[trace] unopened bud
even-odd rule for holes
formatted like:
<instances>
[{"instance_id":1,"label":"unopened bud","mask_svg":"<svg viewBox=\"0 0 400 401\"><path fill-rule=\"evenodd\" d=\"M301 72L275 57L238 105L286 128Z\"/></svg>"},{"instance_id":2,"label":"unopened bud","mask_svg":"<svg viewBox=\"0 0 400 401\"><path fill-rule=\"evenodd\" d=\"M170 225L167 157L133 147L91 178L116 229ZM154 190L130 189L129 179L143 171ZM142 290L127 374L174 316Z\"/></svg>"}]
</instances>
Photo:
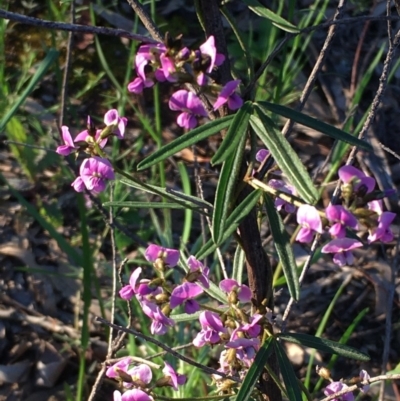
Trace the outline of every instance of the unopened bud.
<instances>
[{"instance_id":1,"label":"unopened bud","mask_svg":"<svg viewBox=\"0 0 400 401\"><path fill-rule=\"evenodd\" d=\"M317 364L316 370L317 374L321 377L327 380L331 380L331 375L330 370L324 367L319 367Z\"/></svg>"},{"instance_id":2,"label":"unopened bud","mask_svg":"<svg viewBox=\"0 0 400 401\"><path fill-rule=\"evenodd\" d=\"M163 293L155 295L155 299L158 304L162 304L168 302L169 302L170 298L168 294L166 293Z\"/></svg>"},{"instance_id":3,"label":"unopened bud","mask_svg":"<svg viewBox=\"0 0 400 401\"><path fill-rule=\"evenodd\" d=\"M168 317L170 316L172 310L169 305L168 303L167 305L166 305L162 308L162 312Z\"/></svg>"}]
</instances>

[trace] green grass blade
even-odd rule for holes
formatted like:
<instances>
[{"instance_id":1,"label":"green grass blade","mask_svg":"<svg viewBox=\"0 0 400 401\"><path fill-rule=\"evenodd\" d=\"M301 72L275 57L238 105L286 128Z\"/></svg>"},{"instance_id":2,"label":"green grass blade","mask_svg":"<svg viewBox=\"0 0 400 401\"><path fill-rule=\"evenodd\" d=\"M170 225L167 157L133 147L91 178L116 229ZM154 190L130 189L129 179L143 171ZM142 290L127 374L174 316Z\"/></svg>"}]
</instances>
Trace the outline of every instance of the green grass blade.
<instances>
[{"instance_id":1,"label":"green grass blade","mask_svg":"<svg viewBox=\"0 0 400 401\"><path fill-rule=\"evenodd\" d=\"M245 259L245 254L243 248L239 246L236 250L235 252L233 264L232 275L232 279L236 280L239 284L242 284Z\"/></svg>"},{"instance_id":2,"label":"green grass blade","mask_svg":"<svg viewBox=\"0 0 400 401\"><path fill-rule=\"evenodd\" d=\"M298 300L300 296L300 289L297 271L297 266L294 257L292 247L290 243L290 238L285 229L284 224L275 206L273 201L269 195L265 193L264 198L269 224L275 247L281 264L283 269L290 294L295 300Z\"/></svg>"},{"instance_id":3,"label":"green grass blade","mask_svg":"<svg viewBox=\"0 0 400 401\"><path fill-rule=\"evenodd\" d=\"M295 374L293 367L286 354L285 350L281 344L275 341L274 343L274 347L281 374L283 378L285 384L287 395L290 401L302 401L302 393L299 386L298 380Z\"/></svg>"},{"instance_id":4,"label":"green grass blade","mask_svg":"<svg viewBox=\"0 0 400 401\"><path fill-rule=\"evenodd\" d=\"M283 340L291 342L296 344L301 345L329 353L337 354L341 356L362 361L369 361L370 357L366 354L352 347L347 346L343 344L326 339L306 334L300 333L286 333L282 334L278 334L278 337Z\"/></svg>"},{"instance_id":5,"label":"green grass blade","mask_svg":"<svg viewBox=\"0 0 400 401\"><path fill-rule=\"evenodd\" d=\"M189 242L190 234L192 230L193 214L193 210L186 208L185 211L183 230L181 237L181 243L186 244ZM184 163L179 161L178 167L181 179L182 185L183 190L186 195L191 195L191 185L190 178Z\"/></svg>"},{"instance_id":6,"label":"green grass blade","mask_svg":"<svg viewBox=\"0 0 400 401\"><path fill-rule=\"evenodd\" d=\"M229 126L234 117L235 116L227 116L216 120L215 120L196 128L185 134L159 149L151 155L140 162L137 167L138 171L148 168L157 163L198 142L207 138L212 135Z\"/></svg>"},{"instance_id":7,"label":"green grass blade","mask_svg":"<svg viewBox=\"0 0 400 401\"><path fill-rule=\"evenodd\" d=\"M340 140L368 151L372 151L372 146L368 143L353 136L348 133L328 124L297 111L284 106L267 102L258 102L258 105L274 113L292 120L307 127L314 129L335 139Z\"/></svg>"},{"instance_id":8,"label":"green grass blade","mask_svg":"<svg viewBox=\"0 0 400 401\"><path fill-rule=\"evenodd\" d=\"M103 205L105 207L121 207L134 208L138 209L142 208L163 209L161 208L176 209L185 209L185 206L175 203L151 202L129 201L112 201L108 202L104 202Z\"/></svg>"},{"instance_id":9,"label":"green grass blade","mask_svg":"<svg viewBox=\"0 0 400 401\"><path fill-rule=\"evenodd\" d=\"M258 201L262 193L262 190L257 190L250 193L231 214L226 220L226 224L221 241L219 243L215 243L211 238L196 254L196 258L202 259L216 250L217 246L218 247L232 235L242 220L254 207Z\"/></svg>"},{"instance_id":10,"label":"green grass blade","mask_svg":"<svg viewBox=\"0 0 400 401\"><path fill-rule=\"evenodd\" d=\"M0 123L0 132L2 132L8 122L14 115L18 109L32 92L54 62L58 58L59 52L54 49L50 49L45 57L42 61L23 92L18 99L7 113L2 119Z\"/></svg>"},{"instance_id":11,"label":"green grass blade","mask_svg":"<svg viewBox=\"0 0 400 401\"><path fill-rule=\"evenodd\" d=\"M244 3L247 4L250 9L256 14L272 22L276 26L281 29L287 32L294 33L299 32L299 29L289 22L277 14L263 6L256 0L243 0Z\"/></svg>"},{"instance_id":12,"label":"green grass blade","mask_svg":"<svg viewBox=\"0 0 400 401\"><path fill-rule=\"evenodd\" d=\"M227 216L233 199L234 191L237 186L237 182L240 173L246 137L246 135L242 135L239 142L235 153L229 156L227 160L224 163L220 174L216 191L213 216L212 220L213 238L216 243L220 242L225 230Z\"/></svg>"},{"instance_id":13,"label":"green grass blade","mask_svg":"<svg viewBox=\"0 0 400 401\"><path fill-rule=\"evenodd\" d=\"M243 135L246 136L247 131L250 117L252 110L252 103L248 101L238 110L234 117L227 133L220 146L210 162L214 165L222 163L233 153L237 152L238 147Z\"/></svg>"},{"instance_id":14,"label":"green grass blade","mask_svg":"<svg viewBox=\"0 0 400 401\"><path fill-rule=\"evenodd\" d=\"M255 108L256 113L250 117L250 121L251 125L258 136L270 151L279 167L286 176L290 182L296 189L299 194L307 203L314 204L318 200L319 194L312 181L305 167L285 137L275 128L271 119L261 109Z\"/></svg>"},{"instance_id":15,"label":"green grass blade","mask_svg":"<svg viewBox=\"0 0 400 401\"><path fill-rule=\"evenodd\" d=\"M261 347L257 354L253 363L247 373L236 397L236 401L247 401L251 396L254 388L262 372L267 361L273 350L274 346L276 342L275 338L271 335L264 343Z\"/></svg>"}]
</instances>

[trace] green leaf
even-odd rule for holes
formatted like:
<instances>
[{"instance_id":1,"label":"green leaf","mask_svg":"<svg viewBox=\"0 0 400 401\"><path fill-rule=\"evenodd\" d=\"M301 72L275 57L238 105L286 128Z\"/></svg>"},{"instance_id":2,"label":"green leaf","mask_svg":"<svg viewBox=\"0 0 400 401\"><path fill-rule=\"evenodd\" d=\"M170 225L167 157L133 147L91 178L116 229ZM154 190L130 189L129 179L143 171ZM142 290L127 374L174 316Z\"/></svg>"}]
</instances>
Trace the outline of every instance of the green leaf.
<instances>
[{"instance_id":1,"label":"green leaf","mask_svg":"<svg viewBox=\"0 0 400 401\"><path fill-rule=\"evenodd\" d=\"M280 370L282 376L284 381L288 397L290 401L302 401L302 393L299 386L298 380L296 376L292 365L286 354L285 350L281 344L275 341L274 344L275 354L276 354Z\"/></svg>"},{"instance_id":2,"label":"green leaf","mask_svg":"<svg viewBox=\"0 0 400 401\"><path fill-rule=\"evenodd\" d=\"M50 49L45 57L42 61L23 92L19 98L8 112L2 119L0 122L0 131L1 133L8 122L14 115L22 104L35 88L50 67L55 61L58 57L59 53L56 49Z\"/></svg>"},{"instance_id":3,"label":"green leaf","mask_svg":"<svg viewBox=\"0 0 400 401\"><path fill-rule=\"evenodd\" d=\"M343 141L368 151L373 151L372 146L368 143L356 137L333 126L299 112L284 106L266 102L258 102L258 105L272 112L297 122L298 123L323 133L335 139Z\"/></svg>"},{"instance_id":4,"label":"green leaf","mask_svg":"<svg viewBox=\"0 0 400 401\"><path fill-rule=\"evenodd\" d=\"M238 246L236 249L234 257L232 273L232 279L236 280L240 285L242 284L243 276L243 272L245 261L245 255L244 251L242 247Z\"/></svg>"},{"instance_id":5,"label":"green leaf","mask_svg":"<svg viewBox=\"0 0 400 401\"><path fill-rule=\"evenodd\" d=\"M290 239L286 231L282 220L275 206L273 201L269 195L265 193L264 197L267 214L273 240L279 259L282 266L290 294L296 301L299 299L300 293L300 288L297 273L297 267L290 242Z\"/></svg>"},{"instance_id":6,"label":"green leaf","mask_svg":"<svg viewBox=\"0 0 400 401\"><path fill-rule=\"evenodd\" d=\"M363 361L369 361L370 357L364 353L359 351L354 348L329 340L302 333L286 333L282 334L278 334L279 338L283 339L283 340L302 345L308 347L314 348L324 352L341 355L341 356L358 360Z\"/></svg>"},{"instance_id":7,"label":"green leaf","mask_svg":"<svg viewBox=\"0 0 400 401\"><path fill-rule=\"evenodd\" d=\"M155 194L168 199L186 208L192 209L197 211L202 214L209 214L204 210L206 209L210 211L213 208L211 204L197 197L185 194L182 194L182 197L174 194L163 188L149 184L146 184L126 178L121 178L119 182L126 185L140 190L148 193Z\"/></svg>"},{"instance_id":8,"label":"green leaf","mask_svg":"<svg viewBox=\"0 0 400 401\"><path fill-rule=\"evenodd\" d=\"M283 30L292 33L297 33L301 31L292 24L277 14L265 7L256 0L244 0L244 3L247 4L250 9L256 14L271 21L274 25Z\"/></svg>"},{"instance_id":9,"label":"green leaf","mask_svg":"<svg viewBox=\"0 0 400 401\"><path fill-rule=\"evenodd\" d=\"M252 102L249 101L244 104L234 116L233 120L225 137L221 145L213 157L211 161L213 165L219 164L225 161L232 153L237 152L239 144L242 138L242 136L246 136L247 131L250 117L252 110Z\"/></svg>"},{"instance_id":10,"label":"green leaf","mask_svg":"<svg viewBox=\"0 0 400 401\"><path fill-rule=\"evenodd\" d=\"M104 202L103 205L105 207L115 207L140 208L153 208L157 209L159 208L164 209L162 208L177 209L186 209L184 206L176 203L158 202L150 202L130 201L112 201L108 202Z\"/></svg>"},{"instance_id":11,"label":"green leaf","mask_svg":"<svg viewBox=\"0 0 400 401\"><path fill-rule=\"evenodd\" d=\"M242 162L244 147L247 135L242 135L239 142L235 153L230 155L223 165L220 175L217 187L214 205L214 210L212 222L213 236L214 242L219 243L224 233L226 224L226 218L232 202L234 191L237 187Z\"/></svg>"},{"instance_id":12,"label":"green leaf","mask_svg":"<svg viewBox=\"0 0 400 401\"><path fill-rule=\"evenodd\" d=\"M286 176L290 182L296 189L299 194L308 204L315 204L319 197L318 191L313 184L310 177L303 164L285 137L275 127L272 121L258 106L255 110L256 114L251 116L250 122L255 132L270 151L279 167Z\"/></svg>"},{"instance_id":13,"label":"green leaf","mask_svg":"<svg viewBox=\"0 0 400 401\"><path fill-rule=\"evenodd\" d=\"M264 343L259 350L253 362L244 379L242 384L236 397L236 401L247 401L251 396L254 388L261 374L268 359L272 352L273 347L276 342L275 338L271 336Z\"/></svg>"},{"instance_id":14,"label":"green leaf","mask_svg":"<svg viewBox=\"0 0 400 401\"><path fill-rule=\"evenodd\" d=\"M159 162L196 143L207 138L212 135L229 126L234 117L233 115L232 115L217 119L192 130L167 144L139 163L137 167L138 170L143 170Z\"/></svg>"},{"instance_id":15,"label":"green leaf","mask_svg":"<svg viewBox=\"0 0 400 401\"><path fill-rule=\"evenodd\" d=\"M242 220L254 207L262 194L262 190L257 190L250 193L238 206L231 214L226 220L226 224L223 235L221 241L216 243L211 239L196 253L196 259L202 259L210 254L233 234Z\"/></svg>"}]
</instances>

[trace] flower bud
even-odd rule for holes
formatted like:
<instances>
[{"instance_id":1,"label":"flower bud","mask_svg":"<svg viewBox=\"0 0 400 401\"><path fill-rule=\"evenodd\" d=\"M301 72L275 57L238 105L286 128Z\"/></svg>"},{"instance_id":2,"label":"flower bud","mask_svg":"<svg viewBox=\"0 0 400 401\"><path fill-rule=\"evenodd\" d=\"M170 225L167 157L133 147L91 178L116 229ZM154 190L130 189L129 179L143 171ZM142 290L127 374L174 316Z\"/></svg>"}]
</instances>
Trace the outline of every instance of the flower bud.
<instances>
[{"instance_id":1,"label":"flower bud","mask_svg":"<svg viewBox=\"0 0 400 401\"><path fill-rule=\"evenodd\" d=\"M331 380L331 375L329 369L328 369L324 367L319 367L317 364L316 370L317 374L321 377L327 380Z\"/></svg>"}]
</instances>

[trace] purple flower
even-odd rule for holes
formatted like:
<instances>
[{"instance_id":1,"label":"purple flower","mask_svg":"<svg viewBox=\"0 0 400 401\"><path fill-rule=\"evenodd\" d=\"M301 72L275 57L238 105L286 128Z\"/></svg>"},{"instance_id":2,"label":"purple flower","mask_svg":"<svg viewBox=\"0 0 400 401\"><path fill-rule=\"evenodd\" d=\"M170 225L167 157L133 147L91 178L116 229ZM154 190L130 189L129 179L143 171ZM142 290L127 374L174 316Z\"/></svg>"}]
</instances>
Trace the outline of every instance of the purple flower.
<instances>
[{"instance_id":1,"label":"purple flower","mask_svg":"<svg viewBox=\"0 0 400 401\"><path fill-rule=\"evenodd\" d=\"M378 220L378 226L374 229L370 231L368 238L368 242L371 243L375 241L381 240L383 243L387 243L393 240L394 235L390 228L390 224L391 224L396 216L396 214L391 212L384 212L379 215Z\"/></svg>"},{"instance_id":2,"label":"purple flower","mask_svg":"<svg viewBox=\"0 0 400 401\"><path fill-rule=\"evenodd\" d=\"M259 335L261 331L261 327L258 323L263 317L263 315L259 314L254 314L254 315L250 317L250 321L242 326L238 328L238 331L244 332L248 334L251 338L255 338Z\"/></svg>"},{"instance_id":3,"label":"purple flower","mask_svg":"<svg viewBox=\"0 0 400 401\"><path fill-rule=\"evenodd\" d=\"M64 143L64 145L58 146L56 150L57 153L64 156L68 156L71 152L79 148L75 146L75 145L71 135L67 126L62 126L61 128L62 132L62 136Z\"/></svg>"},{"instance_id":4,"label":"purple flower","mask_svg":"<svg viewBox=\"0 0 400 401\"><path fill-rule=\"evenodd\" d=\"M189 272L186 277L187 281L192 282L199 281L202 285L204 288L208 289L210 285L209 282L209 268L204 266L202 263L193 256L190 256L187 261L187 264L189 268Z\"/></svg>"},{"instance_id":5,"label":"purple flower","mask_svg":"<svg viewBox=\"0 0 400 401\"><path fill-rule=\"evenodd\" d=\"M365 187L367 193L372 192L375 186L375 182L374 178L366 176L363 172L356 168L350 165L345 165L338 170L338 174L340 179L347 184L352 183L354 191L358 191L361 187Z\"/></svg>"},{"instance_id":6,"label":"purple flower","mask_svg":"<svg viewBox=\"0 0 400 401\"><path fill-rule=\"evenodd\" d=\"M156 263L161 259L162 262L170 267L176 266L180 258L180 254L178 250L167 248L162 247L155 244L150 244L145 252L145 257L149 262Z\"/></svg>"},{"instance_id":7,"label":"purple flower","mask_svg":"<svg viewBox=\"0 0 400 401\"><path fill-rule=\"evenodd\" d=\"M218 314L210 311L204 311L200 313L199 319L202 329L193 340L193 344L197 347L201 347L207 343L214 344L220 342L220 334L225 334L226 330Z\"/></svg>"},{"instance_id":8,"label":"purple flower","mask_svg":"<svg viewBox=\"0 0 400 401\"><path fill-rule=\"evenodd\" d=\"M106 180L115 180L115 175L111 163L106 159L96 156L83 161L80 168L80 176L71 184L77 192L82 192L85 186L87 190L97 193L104 191L106 184Z\"/></svg>"},{"instance_id":9,"label":"purple flower","mask_svg":"<svg viewBox=\"0 0 400 401\"><path fill-rule=\"evenodd\" d=\"M192 299L203 293L203 289L196 283L185 282L178 286L172 291L170 301L170 305L171 309L173 309L180 305L184 303L185 305L185 313L192 314L198 311L200 308L197 302Z\"/></svg>"},{"instance_id":10,"label":"purple flower","mask_svg":"<svg viewBox=\"0 0 400 401\"><path fill-rule=\"evenodd\" d=\"M284 192L290 194L295 194L295 190L293 186L287 184L283 181L275 179L271 179L268 183L269 186L282 192ZM278 211L280 211L283 207L287 213L293 213L295 210L295 206L292 204L278 197L275 200L274 204Z\"/></svg>"},{"instance_id":11,"label":"purple flower","mask_svg":"<svg viewBox=\"0 0 400 401\"><path fill-rule=\"evenodd\" d=\"M354 262L354 257L351 250L363 246L361 242L354 239L348 238L338 238L332 240L322 247L321 252L324 253L334 253L333 259L334 263L342 267L342 266L346 265L350 265Z\"/></svg>"},{"instance_id":12,"label":"purple flower","mask_svg":"<svg viewBox=\"0 0 400 401\"><path fill-rule=\"evenodd\" d=\"M149 366L145 364L141 364L134 367L127 372L132 378L133 382L137 382L140 384L148 384L151 382L152 378L152 372Z\"/></svg>"},{"instance_id":13,"label":"purple flower","mask_svg":"<svg viewBox=\"0 0 400 401\"><path fill-rule=\"evenodd\" d=\"M207 113L199 98L193 93L186 90L179 90L170 97L169 103L170 110L181 111L183 112L178 116L177 121L178 125L184 128L191 129L197 127L197 121L196 116L202 116L206 117Z\"/></svg>"},{"instance_id":14,"label":"purple flower","mask_svg":"<svg viewBox=\"0 0 400 401\"><path fill-rule=\"evenodd\" d=\"M329 228L329 232L333 237L341 238L345 237L346 233L346 226L354 229L358 229L358 223L356 218L346 209L340 205L330 205L325 209L326 217L330 223L334 223L330 229Z\"/></svg>"},{"instance_id":15,"label":"purple flower","mask_svg":"<svg viewBox=\"0 0 400 401\"><path fill-rule=\"evenodd\" d=\"M255 157L258 162L262 163L265 159L270 153L271 152L267 149L260 149L256 154L256 156Z\"/></svg>"},{"instance_id":16,"label":"purple flower","mask_svg":"<svg viewBox=\"0 0 400 401\"><path fill-rule=\"evenodd\" d=\"M229 110L237 110L243 105L243 101L241 97L235 92L241 81L239 80L234 80L228 82L222 89L214 105L214 110L216 110L222 106L223 104L227 103Z\"/></svg>"},{"instance_id":17,"label":"purple flower","mask_svg":"<svg viewBox=\"0 0 400 401\"><path fill-rule=\"evenodd\" d=\"M359 376L362 381L366 381L370 380L370 376L366 370L361 370L359 374ZM368 384L363 386L362 386L360 390L364 393L368 392L370 388L370 385Z\"/></svg>"},{"instance_id":18,"label":"purple flower","mask_svg":"<svg viewBox=\"0 0 400 401\"><path fill-rule=\"evenodd\" d=\"M222 64L225 60L225 56L221 54L217 53L217 49L216 49L214 36L210 36L205 43L200 46L200 53L203 57L204 55L208 56L208 62L206 62L206 72L211 73L215 65L218 66ZM197 77L197 81L198 85L202 86L207 83L207 78L205 74L203 69ZM200 55L197 56L200 58Z\"/></svg>"},{"instance_id":19,"label":"purple flower","mask_svg":"<svg viewBox=\"0 0 400 401\"><path fill-rule=\"evenodd\" d=\"M323 231L321 219L317 209L313 206L309 205L302 205L298 208L297 215L297 222L301 227L297 235L296 240L302 243L310 242L312 239L315 231L321 234Z\"/></svg>"},{"instance_id":20,"label":"purple flower","mask_svg":"<svg viewBox=\"0 0 400 401\"><path fill-rule=\"evenodd\" d=\"M126 125L127 125L127 118L123 117L120 117L117 110L116 109L112 109L108 111L107 111L104 116L104 123L108 126L114 126L112 133L116 135L118 139L123 139L124 134Z\"/></svg>"},{"instance_id":21,"label":"purple flower","mask_svg":"<svg viewBox=\"0 0 400 401\"><path fill-rule=\"evenodd\" d=\"M166 80L170 82L175 82L178 80L175 74L176 70L176 68L173 59L172 59L164 54L160 54L160 60L162 68L163 75L165 79Z\"/></svg>"},{"instance_id":22,"label":"purple flower","mask_svg":"<svg viewBox=\"0 0 400 401\"><path fill-rule=\"evenodd\" d=\"M133 271L131 275L129 280L129 284L121 288L119 294L123 300L131 300L135 294L142 296L148 295L155 292L158 288L152 288L148 286L149 280L145 279L138 282L139 277L142 272L142 268L139 267Z\"/></svg>"},{"instance_id":23,"label":"purple flower","mask_svg":"<svg viewBox=\"0 0 400 401\"><path fill-rule=\"evenodd\" d=\"M325 388L324 393L327 397L334 394L347 388L349 387L345 384L341 382L332 382ZM350 392L343 395L338 398L333 399L332 401L354 401L354 396L352 392Z\"/></svg>"},{"instance_id":24,"label":"purple flower","mask_svg":"<svg viewBox=\"0 0 400 401\"><path fill-rule=\"evenodd\" d=\"M150 330L152 334L156 334L161 335L165 334L169 328L166 326L172 326L175 324L173 320L167 317L161 310L159 306L151 302L143 300L141 303L142 310L152 321Z\"/></svg>"},{"instance_id":25,"label":"purple flower","mask_svg":"<svg viewBox=\"0 0 400 401\"><path fill-rule=\"evenodd\" d=\"M186 380L186 376L184 375L177 374L177 373L169 363L165 362L164 361L165 366L163 370L164 375L169 378L169 383L168 383L176 392L178 389L178 385L182 385L185 384Z\"/></svg>"},{"instance_id":26,"label":"purple flower","mask_svg":"<svg viewBox=\"0 0 400 401\"><path fill-rule=\"evenodd\" d=\"M153 401L153 398L143 391L139 389L130 389L132 390L128 390L122 394L121 393L120 391L116 390L114 391L113 396L113 401Z\"/></svg>"},{"instance_id":27,"label":"purple flower","mask_svg":"<svg viewBox=\"0 0 400 401\"><path fill-rule=\"evenodd\" d=\"M250 338L252 339L238 337L235 329L231 337L230 341L226 345L226 347L236 349L236 357L244 363L248 367L250 367L255 357L256 353L260 346L260 340L257 338Z\"/></svg>"},{"instance_id":28,"label":"purple flower","mask_svg":"<svg viewBox=\"0 0 400 401\"><path fill-rule=\"evenodd\" d=\"M241 302L249 302L251 299L252 294L250 289L248 286L244 285L239 285L237 281L233 279L225 279L220 282L219 287L220 289L228 294L229 294L233 292L237 295L237 299Z\"/></svg>"},{"instance_id":29,"label":"purple flower","mask_svg":"<svg viewBox=\"0 0 400 401\"><path fill-rule=\"evenodd\" d=\"M143 92L144 88L150 87L154 85L153 81L149 79L144 80L140 77L136 77L133 81L130 82L127 86L128 91L132 93L138 94Z\"/></svg>"},{"instance_id":30,"label":"purple flower","mask_svg":"<svg viewBox=\"0 0 400 401\"><path fill-rule=\"evenodd\" d=\"M133 359L130 357L125 357L108 368L105 373L107 377L112 378L118 378L120 377L119 372L120 371L127 373L130 364L132 363Z\"/></svg>"}]
</instances>

